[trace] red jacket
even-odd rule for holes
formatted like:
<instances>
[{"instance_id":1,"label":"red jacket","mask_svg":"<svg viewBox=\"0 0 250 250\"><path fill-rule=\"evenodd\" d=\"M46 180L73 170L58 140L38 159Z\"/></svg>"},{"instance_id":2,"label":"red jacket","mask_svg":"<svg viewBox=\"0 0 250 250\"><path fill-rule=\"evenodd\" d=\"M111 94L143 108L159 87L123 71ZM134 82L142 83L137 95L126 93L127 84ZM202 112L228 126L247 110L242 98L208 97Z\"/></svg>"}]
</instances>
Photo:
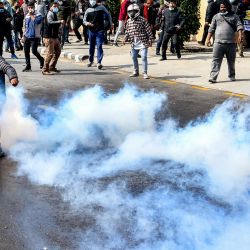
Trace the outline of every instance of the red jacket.
<instances>
[{"instance_id":1,"label":"red jacket","mask_svg":"<svg viewBox=\"0 0 250 250\"><path fill-rule=\"evenodd\" d=\"M121 5L120 9L119 16L118 20L121 21L125 21L127 16L127 9L130 4L131 4L130 0L124 0Z\"/></svg>"}]
</instances>

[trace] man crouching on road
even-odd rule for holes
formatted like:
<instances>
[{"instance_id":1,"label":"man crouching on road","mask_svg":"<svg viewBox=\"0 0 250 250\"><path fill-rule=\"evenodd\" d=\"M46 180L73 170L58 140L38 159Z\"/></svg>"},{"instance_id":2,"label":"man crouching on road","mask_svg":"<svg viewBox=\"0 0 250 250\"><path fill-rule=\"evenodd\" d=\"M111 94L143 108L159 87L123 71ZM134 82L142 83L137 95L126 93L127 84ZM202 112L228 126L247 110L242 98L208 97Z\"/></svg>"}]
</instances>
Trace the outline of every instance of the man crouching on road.
<instances>
[{"instance_id":1,"label":"man crouching on road","mask_svg":"<svg viewBox=\"0 0 250 250\"><path fill-rule=\"evenodd\" d=\"M139 76L139 72L138 55L140 50L141 50L141 54L143 67L143 78L145 79L149 79L147 72L148 64L147 59L148 47L152 47L153 36L152 32L148 23L145 18L141 17L140 14L140 9L138 5L136 4L131 4L128 8L127 10L129 18L127 21L125 37L124 38L124 44L128 41L132 43L132 45L131 52L133 61L134 69L134 73L129 76L131 77L135 77Z\"/></svg>"},{"instance_id":2,"label":"man crouching on road","mask_svg":"<svg viewBox=\"0 0 250 250\"><path fill-rule=\"evenodd\" d=\"M45 75L49 75L54 73L58 73L61 71L57 70L56 65L61 53L61 50L59 38L59 29L61 24L64 24L64 20L58 20L58 16L57 16L59 9L58 10L59 5L58 0L54 0L53 4L49 11L45 17L44 24L44 41L46 48L46 53L44 65L42 72Z\"/></svg>"},{"instance_id":3,"label":"man crouching on road","mask_svg":"<svg viewBox=\"0 0 250 250\"><path fill-rule=\"evenodd\" d=\"M7 75L12 86L16 87L18 84L18 77L15 69L0 56L0 109L2 109L3 104L5 100L5 93L6 95L5 88L5 74ZM2 158L6 156L1 147L1 144L0 146L0 158Z\"/></svg>"},{"instance_id":4,"label":"man crouching on road","mask_svg":"<svg viewBox=\"0 0 250 250\"><path fill-rule=\"evenodd\" d=\"M209 81L211 84L216 83L217 78L220 70L224 55L226 55L228 67L228 76L231 81L235 81L235 71L236 49L236 32L240 33L238 39L241 41L243 38L242 34L243 30L242 24L239 18L231 9L231 4L226 0L220 0L220 12L213 17L212 22L209 29L207 38L206 43L207 47L211 45L210 41L213 34L215 34L215 38L213 48L213 53L212 68Z\"/></svg>"}]
</instances>

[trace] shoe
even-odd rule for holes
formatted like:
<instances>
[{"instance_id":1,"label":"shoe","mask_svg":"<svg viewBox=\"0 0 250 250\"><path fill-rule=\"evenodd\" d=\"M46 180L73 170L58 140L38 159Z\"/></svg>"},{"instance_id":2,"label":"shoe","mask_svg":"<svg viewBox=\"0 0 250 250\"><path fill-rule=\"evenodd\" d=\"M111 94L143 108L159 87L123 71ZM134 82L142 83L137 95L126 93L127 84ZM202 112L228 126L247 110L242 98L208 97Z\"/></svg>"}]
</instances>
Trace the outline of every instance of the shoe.
<instances>
[{"instance_id":1,"label":"shoe","mask_svg":"<svg viewBox=\"0 0 250 250\"><path fill-rule=\"evenodd\" d=\"M156 55L161 55L160 52L161 51L156 51Z\"/></svg>"},{"instance_id":2,"label":"shoe","mask_svg":"<svg viewBox=\"0 0 250 250\"><path fill-rule=\"evenodd\" d=\"M244 58L244 54L242 53L238 55L241 57Z\"/></svg>"},{"instance_id":3,"label":"shoe","mask_svg":"<svg viewBox=\"0 0 250 250\"><path fill-rule=\"evenodd\" d=\"M209 79L209 82L212 84L216 83L216 80L214 79Z\"/></svg>"},{"instance_id":4,"label":"shoe","mask_svg":"<svg viewBox=\"0 0 250 250\"><path fill-rule=\"evenodd\" d=\"M42 73L44 75L54 75L54 73L49 71L50 70L43 70Z\"/></svg>"},{"instance_id":5,"label":"shoe","mask_svg":"<svg viewBox=\"0 0 250 250\"><path fill-rule=\"evenodd\" d=\"M130 75L128 76L131 77L138 77L139 75L139 73L137 72L135 72Z\"/></svg>"},{"instance_id":6,"label":"shoe","mask_svg":"<svg viewBox=\"0 0 250 250\"><path fill-rule=\"evenodd\" d=\"M18 57L14 54L12 54L11 57L11 59L18 59Z\"/></svg>"},{"instance_id":7,"label":"shoe","mask_svg":"<svg viewBox=\"0 0 250 250\"><path fill-rule=\"evenodd\" d=\"M75 42L77 43L82 42L82 39L79 39Z\"/></svg>"},{"instance_id":8,"label":"shoe","mask_svg":"<svg viewBox=\"0 0 250 250\"><path fill-rule=\"evenodd\" d=\"M177 54L177 58L180 59L181 59L181 54Z\"/></svg>"},{"instance_id":9,"label":"shoe","mask_svg":"<svg viewBox=\"0 0 250 250\"><path fill-rule=\"evenodd\" d=\"M84 42L84 45L88 45L89 43L88 42Z\"/></svg>"},{"instance_id":10,"label":"shoe","mask_svg":"<svg viewBox=\"0 0 250 250\"><path fill-rule=\"evenodd\" d=\"M164 61L168 59L164 57L163 56L160 60L160 61Z\"/></svg>"},{"instance_id":11,"label":"shoe","mask_svg":"<svg viewBox=\"0 0 250 250\"><path fill-rule=\"evenodd\" d=\"M14 49L17 51L21 51L21 49L19 48Z\"/></svg>"},{"instance_id":12,"label":"shoe","mask_svg":"<svg viewBox=\"0 0 250 250\"><path fill-rule=\"evenodd\" d=\"M40 62L40 69L42 69L44 65L44 58L42 58Z\"/></svg>"},{"instance_id":13,"label":"shoe","mask_svg":"<svg viewBox=\"0 0 250 250\"><path fill-rule=\"evenodd\" d=\"M87 65L87 67L91 67L93 64L93 62L89 62Z\"/></svg>"},{"instance_id":14,"label":"shoe","mask_svg":"<svg viewBox=\"0 0 250 250\"><path fill-rule=\"evenodd\" d=\"M68 40L67 40L64 42L70 44L72 43Z\"/></svg>"},{"instance_id":15,"label":"shoe","mask_svg":"<svg viewBox=\"0 0 250 250\"><path fill-rule=\"evenodd\" d=\"M114 45L113 46L119 47L118 43L116 42L112 44Z\"/></svg>"},{"instance_id":16,"label":"shoe","mask_svg":"<svg viewBox=\"0 0 250 250\"><path fill-rule=\"evenodd\" d=\"M146 74L148 73L143 73L143 78L146 79L150 79L150 77Z\"/></svg>"},{"instance_id":17,"label":"shoe","mask_svg":"<svg viewBox=\"0 0 250 250\"><path fill-rule=\"evenodd\" d=\"M54 67L52 68L50 68L49 71L52 72L56 73L60 73L61 71Z\"/></svg>"},{"instance_id":18,"label":"shoe","mask_svg":"<svg viewBox=\"0 0 250 250\"><path fill-rule=\"evenodd\" d=\"M28 72L32 71L31 68L31 66L27 66L21 71L24 72Z\"/></svg>"},{"instance_id":19,"label":"shoe","mask_svg":"<svg viewBox=\"0 0 250 250\"><path fill-rule=\"evenodd\" d=\"M1 148L0 154L0 158L5 158L7 155Z\"/></svg>"},{"instance_id":20,"label":"shoe","mask_svg":"<svg viewBox=\"0 0 250 250\"><path fill-rule=\"evenodd\" d=\"M98 63L97 65L97 69L101 70L103 66L101 65L103 64Z\"/></svg>"},{"instance_id":21,"label":"shoe","mask_svg":"<svg viewBox=\"0 0 250 250\"><path fill-rule=\"evenodd\" d=\"M235 77L229 77L229 80L232 81L236 81Z\"/></svg>"}]
</instances>

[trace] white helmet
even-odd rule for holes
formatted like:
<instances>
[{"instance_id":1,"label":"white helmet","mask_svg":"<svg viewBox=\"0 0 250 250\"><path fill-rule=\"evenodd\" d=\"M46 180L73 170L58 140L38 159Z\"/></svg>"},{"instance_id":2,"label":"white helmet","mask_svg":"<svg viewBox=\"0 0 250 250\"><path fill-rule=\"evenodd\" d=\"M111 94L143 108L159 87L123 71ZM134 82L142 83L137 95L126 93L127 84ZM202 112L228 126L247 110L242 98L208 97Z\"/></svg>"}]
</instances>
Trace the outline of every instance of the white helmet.
<instances>
[{"instance_id":1,"label":"white helmet","mask_svg":"<svg viewBox=\"0 0 250 250\"><path fill-rule=\"evenodd\" d=\"M130 4L127 10L128 16L132 19L133 19L139 16L140 14L140 9L138 5L134 3L135 4Z\"/></svg>"}]
</instances>

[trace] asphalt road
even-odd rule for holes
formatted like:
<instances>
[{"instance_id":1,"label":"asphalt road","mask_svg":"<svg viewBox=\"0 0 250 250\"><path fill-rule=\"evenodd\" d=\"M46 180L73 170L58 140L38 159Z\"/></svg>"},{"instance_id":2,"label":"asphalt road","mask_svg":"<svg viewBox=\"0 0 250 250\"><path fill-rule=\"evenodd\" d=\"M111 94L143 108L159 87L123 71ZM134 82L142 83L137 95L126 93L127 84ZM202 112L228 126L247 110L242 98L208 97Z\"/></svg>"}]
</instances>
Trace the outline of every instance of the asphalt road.
<instances>
[{"instance_id":1,"label":"asphalt road","mask_svg":"<svg viewBox=\"0 0 250 250\"><path fill-rule=\"evenodd\" d=\"M79 241L79 231L83 232L94 223L95 219L88 216L82 211L74 211L67 202L63 202L58 190L52 187L42 186L32 184L25 176L21 177L16 177L16 163L7 158L0 161L0 250L45 249L91 249L91 241L86 247L77 245ZM164 79L157 79L143 80L142 78L136 79L129 79L128 73L120 71L113 71L112 68L103 68L103 70L98 70L94 67L89 69L83 64L76 64L61 60L57 67L63 71L61 73L53 76L43 76L39 68L36 60L32 60L32 65L33 71L26 73L20 72L24 66L24 58L12 63L19 73L20 85L24 87L26 91L25 95L33 105L48 106L53 105L59 101L62 96L70 95L76 91L88 88L99 83L108 92L115 92L125 84L135 85L143 91L147 91L152 88L156 91L166 93L168 97L168 108L162 110L157 119L163 119L170 116L179 121L180 126L184 126L190 121L199 117L203 116L208 112L216 105L221 103L229 97L222 92L213 90L206 90L196 89L184 84L173 84L170 82L164 82ZM137 173L127 173L125 179L132 182L131 186L132 192L142 189L154 182L151 178ZM30 108L29 112L34 116L38 115Z\"/></svg>"}]
</instances>

